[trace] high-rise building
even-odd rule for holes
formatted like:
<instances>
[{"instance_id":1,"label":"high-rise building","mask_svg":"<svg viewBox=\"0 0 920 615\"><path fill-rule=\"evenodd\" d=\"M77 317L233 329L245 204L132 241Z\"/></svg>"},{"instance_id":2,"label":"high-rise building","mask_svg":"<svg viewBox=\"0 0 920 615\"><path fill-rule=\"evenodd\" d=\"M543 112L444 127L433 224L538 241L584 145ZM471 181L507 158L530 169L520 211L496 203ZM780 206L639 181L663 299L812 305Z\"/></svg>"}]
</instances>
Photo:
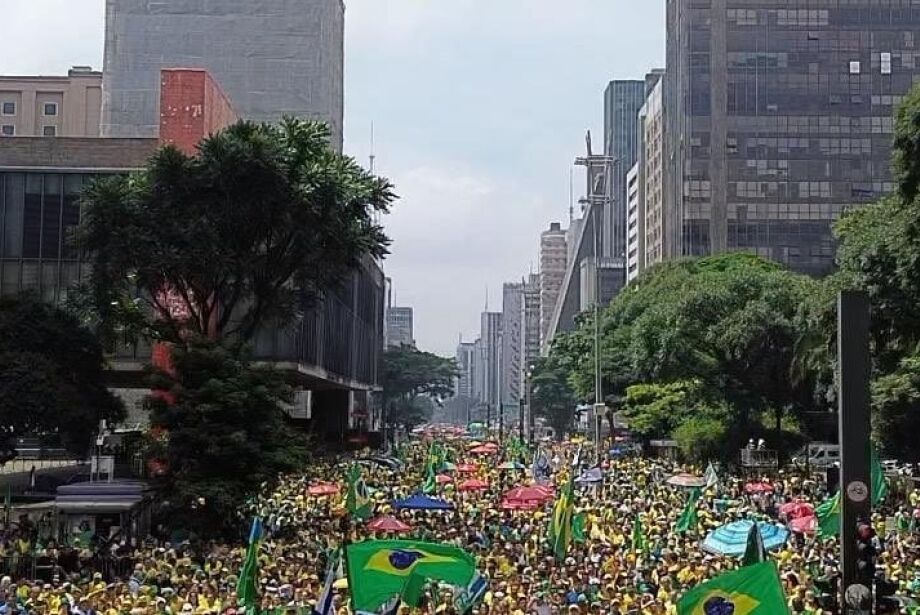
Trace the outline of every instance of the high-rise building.
<instances>
[{"instance_id":1,"label":"high-rise building","mask_svg":"<svg viewBox=\"0 0 920 615\"><path fill-rule=\"evenodd\" d=\"M523 342L522 380L531 366L535 363L540 354L541 328L540 313L541 301L540 274L530 274L523 288L522 338Z\"/></svg>"},{"instance_id":2,"label":"high-rise building","mask_svg":"<svg viewBox=\"0 0 920 615\"><path fill-rule=\"evenodd\" d=\"M460 397L471 398L476 398L475 379L478 359L477 352L477 344L474 342L465 342L461 341L458 345L456 353L456 360L459 374L457 380L455 395Z\"/></svg>"},{"instance_id":3,"label":"high-rise building","mask_svg":"<svg viewBox=\"0 0 920 615\"><path fill-rule=\"evenodd\" d=\"M642 236L639 240L640 248L639 260L641 269L662 261L664 257L663 246L663 213L665 192L664 167L665 137L664 124L665 120L663 102L664 77L662 76L652 88L640 113L640 124L639 129L642 134L642 152L638 160L642 167L638 179L641 184L638 188L640 201L638 213L640 217L638 223L642 228Z\"/></svg>"},{"instance_id":4,"label":"high-rise building","mask_svg":"<svg viewBox=\"0 0 920 615\"><path fill-rule=\"evenodd\" d=\"M481 392L480 401L490 409L492 419L497 417L497 413L501 400L501 362L502 340L502 312L482 312L481 317L480 350L482 360L479 371L481 385Z\"/></svg>"},{"instance_id":5,"label":"high-rise building","mask_svg":"<svg viewBox=\"0 0 920 615\"><path fill-rule=\"evenodd\" d=\"M472 356L473 354L470 380L471 384L471 397L477 402L481 404L485 398L485 384L483 380L485 376L485 361L486 355L482 339L479 338L471 344Z\"/></svg>"},{"instance_id":6,"label":"high-rise building","mask_svg":"<svg viewBox=\"0 0 920 615\"><path fill-rule=\"evenodd\" d=\"M102 134L106 136L155 136L161 115L158 106L159 70L166 67L204 68L211 72L232 100L236 111L244 118L259 121L276 121L286 115L324 120L331 126L333 146L341 150L343 118L344 0L275 0L271 2L228 0L171 0L167 2L150 2L146 0L107 0Z\"/></svg>"},{"instance_id":7,"label":"high-rise building","mask_svg":"<svg viewBox=\"0 0 920 615\"><path fill-rule=\"evenodd\" d=\"M0 137L99 137L102 91L102 73L87 67L73 67L66 76L0 76Z\"/></svg>"},{"instance_id":8,"label":"high-rise building","mask_svg":"<svg viewBox=\"0 0 920 615\"><path fill-rule=\"evenodd\" d=\"M541 233L540 256L540 294L541 346L548 343L547 334L560 293L563 281L565 277L567 264L567 250L566 231L561 228L561 224L557 222L552 222L548 230Z\"/></svg>"},{"instance_id":9,"label":"high-rise building","mask_svg":"<svg viewBox=\"0 0 920 615\"><path fill-rule=\"evenodd\" d=\"M415 347L414 331L413 326L413 308L409 307L399 307L389 306L386 310L386 334L387 346L396 348L405 346L410 347Z\"/></svg>"},{"instance_id":10,"label":"high-rise building","mask_svg":"<svg viewBox=\"0 0 920 615\"><path fill-rule=\"evenodd\" d=\"M703 255L732 250L746 251L777 260L802 273L823 274L833 267L835 248L830 226L847 208L873 201L895 188L889 172L893 107L920 76L917 47L920 37L917 9L902 1L852 0L845 2L815 2L811 0L713 0L704 4L686 0L668 0L666 101L668 160L664 242L666 256Z\"/></svg>"},{"instance_id":11,"label":"high-rise building","mask_svg":"<svg viewBox=\"0 0 920 615\"><path fill-rule=\"evenodd\" d=\"M605 199L603 215L604 221L600 226L601 242L601 257L613 259L626 259L626 230L627 174L636 162L639 150L638 131L637 127L638 113L646 98L646 86L644 81L634 80L616 80L610 82L604 93L604 153L609 159L606 182L610 197ZM620 287L626 282L621 280Z\"/></svg>"},{"instance_id":12,"label":"high-rise building","mask_svg":"<svg viewBox=\"0 0 920 615\"><path fill-rule=\"evenodd\" d=\"M501 402L507 405L517 406L521 398L521 376L523 368L523 336L524 282L519 283L504 283L503 288L502 321L501 328L502 332L501 375Z\"/></svg>"},{"instance_id":13,"label":"high-rise building","mask_svg":"<svg viewBox=\"0 0 920 615\"><path fill-rule=\"evenodd\" d=\"M643 192L644 188L643 176L645 167L640 159L627 174L627 244L626 267L627 284L631 283L645 267L645 238L644 225L645 221Z\"/></svg>"}]
</instances>

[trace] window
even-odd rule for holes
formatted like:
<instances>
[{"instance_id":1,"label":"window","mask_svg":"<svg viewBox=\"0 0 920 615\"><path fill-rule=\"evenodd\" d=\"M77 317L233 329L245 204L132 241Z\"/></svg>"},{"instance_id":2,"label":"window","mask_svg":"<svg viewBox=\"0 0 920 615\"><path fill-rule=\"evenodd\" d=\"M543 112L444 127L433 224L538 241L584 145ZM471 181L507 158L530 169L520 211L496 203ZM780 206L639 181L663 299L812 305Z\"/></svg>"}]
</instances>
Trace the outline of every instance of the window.
<instances>
[{"instance_id":1,"label":"window","mask_svg":"<svg viewBox=\"0 0 920 615\"><path fill-rule=\"evenodd\" d=\"M3 125L0 128L0 136L11 137L15 135L15 127L12 125Z\"/></svg>"},{"instance_id":2,"label":"window","mask_svg":"<svg viewBox=\"0 0 920 615\"><path fill-rule=\"evenodd\" d=\"M892 74L892 54L889 52L884 52L880 54L880 64L881 74Z\"/></svg>"},{"instance_id":3,"label":"window","mask_svg":"<svg viewBox=\"0 0 920 615\"><path fill-rule=\"evenodd\" d=\"M16 102L2 102L2 115L16 115Z\"/></svg>"},{"instance_id":4,"label":"window","mask_svg":"<svg viewBox=\"0 0 920 615\"><path fill-rule=\"evenodd\" d=\"M861 65L860 61L849 61L849 74L860 74L861 70Z\"/></svg>"},{"instance_id":5,"label":"window","mask_svg":"<svg viewBox=\"0 0 920 615\"><path fill-rule=\"evenodd\" d=\"M57 103L44 103L44 107L43 111L45 116L56 116L58 111Z\"/></svg>"},{"instance_id":6,"label":"window","mask_svg":"<svg viewBox=\"0 0 920 615\"><path fill-rule=\"evenodd\" d=\"M56 127L52 125L44 125L43 128L43 136L48 137L56 137Z\"/></svg>"}]
</instances>

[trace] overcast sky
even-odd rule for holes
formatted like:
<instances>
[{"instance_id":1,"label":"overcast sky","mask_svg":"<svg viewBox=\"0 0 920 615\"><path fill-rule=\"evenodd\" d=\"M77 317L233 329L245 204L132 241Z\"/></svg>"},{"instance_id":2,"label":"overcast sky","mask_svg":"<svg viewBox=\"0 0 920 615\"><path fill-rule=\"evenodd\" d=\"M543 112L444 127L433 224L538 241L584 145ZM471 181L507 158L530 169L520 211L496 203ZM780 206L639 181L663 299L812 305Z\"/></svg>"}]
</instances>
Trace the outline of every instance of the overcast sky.
<instances>
[{"instance_id":1,"label":"overcast sky","mask_svg":"<svg viewBox=\"0 0 920 615\"><path fill-rule=\"evenodd\" d=\"M537 266L539 233L552 221L567 221L571 160L583 151L585 129L595 130L595 143L601 143L603 89L611 79L641 79L649 69L663 65L665 0L346 0L346 151L366 162L369 151L371 121L375 122L377 170L393 179L402 198L386 223L395 244L385 270L394 282L396 303L415 308L415 335L421 348L452 356L460 332L466 340L476 337L488 290L490 309L500 310L502 281L518 281ZM72 65L102 66L104 0L0 0L6 18L0 42L0 74L62 74ZM576 172L576 192L584 183Z\"/></svg>"}]
</instances>

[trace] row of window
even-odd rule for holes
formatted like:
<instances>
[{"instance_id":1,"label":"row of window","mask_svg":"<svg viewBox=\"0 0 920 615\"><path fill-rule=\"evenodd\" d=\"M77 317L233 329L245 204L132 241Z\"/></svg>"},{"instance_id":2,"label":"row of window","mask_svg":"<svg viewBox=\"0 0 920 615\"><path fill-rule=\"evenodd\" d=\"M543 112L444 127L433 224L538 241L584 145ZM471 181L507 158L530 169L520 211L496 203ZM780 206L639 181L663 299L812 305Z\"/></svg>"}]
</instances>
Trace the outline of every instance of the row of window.
<instances>
[{"instance_id":1,"label":"row of window","mask_svg":"<svg viewBox=\"0 0 920 615\"><path fill-rule=\"evenodd\" d=\"M0 136L7 137L11 137L15 136L15 125L7 124L2 124L0 127ZM42 129L42 136L49 137L53 137L57 136L57 127L53 125L45 125Z\"/></svg>"},{"instance_id":2,"label":"row of window","mask_svg":"<svg viewBox=\"0 0 920 615\"><path fill-rule=\"evenodd\" d=\"M0 107L0 115L7 116L12 116L16 115L16 102L4 101ZM58 116L58 107L57 103L49 102L43 103L43 116Z\"/></svg>"}]
</instances>

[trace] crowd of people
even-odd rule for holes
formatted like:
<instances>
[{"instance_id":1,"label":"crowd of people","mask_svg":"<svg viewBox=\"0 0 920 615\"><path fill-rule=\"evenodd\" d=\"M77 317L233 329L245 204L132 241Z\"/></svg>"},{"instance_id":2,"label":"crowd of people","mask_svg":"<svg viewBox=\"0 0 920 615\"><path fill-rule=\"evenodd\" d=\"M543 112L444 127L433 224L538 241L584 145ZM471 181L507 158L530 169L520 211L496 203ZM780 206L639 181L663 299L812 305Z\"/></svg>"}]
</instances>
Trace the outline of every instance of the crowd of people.
<instances>
[{"instance_id":1,"label":"crowd of people","mask_svg":"<svg viewBox=\"0 0 920 615\"><path fill-rule=\"evenodd\" d=\"M688 490L666 481L677 472L702 473L702 469L617 451L606 452L598 459L576 442L545 443L542 448L554 471L550 481L561 484L572 471L571 462L580 448L585 468L599 463L604 481L576 490L575 509L587 519L583 539L572 543L562 559L555 558L545 539L552 500L533 510L504 510L500 504L505 491L532 482L529 459L522 469L499 469L500 461L512 455L506 447L493 454L471 455L469 441L459 438L445 442L451 462L475 466L471 474L444 471L453 481L442 481L436 495L454 504L454 511L393 510L391 502L417 492L425 480L430 443L421 437L401 448L402 468L370 463L362 469L376 515L392 514L412 528L398 537L457 544L473 554L490 586L474 612L483 615L518 615L562 613L676 615L678 598L688 589L739 565L737 559L706 552L700 545L707 532L739 518L782 523L781 505L795 500L817 504L828 495L820 480L797 473L781 473L768 477L772 489L749 495L742 477L720 473L719 482L704 489L697 503L698 523L683 533L675 528L689 497ZM115 554L130 566L114 575L94 568L91 544L29 545L31 528L25 523L5 526L1 546L7 574L0 579L0 615L41 613L90 615L217 614L243 613L236 590L246 544L150 542ZM353 460L341 457L315 463L302 475L285 477L242 512L261 515L267 532L260 551L259 584L263 613L309 613L322 591L329 555L345 542L383 536L350 519L345 507L346 473ZM773 552L792 614L831 614L839 550L836 539L792 533L788 541ZM920 491L912 490L893 494L873 518L880 542L879 570L907 597L920 597L920 534L909 520L920 505ZM422 613L454 613L452 590L431 584ZM50 573L36 582L35 569L22 566L26 552L47 554ZM351 613L346 581L337 581L333 609L339 615ZM320 481L335 482L340 489L331 495L309 495L309 487ZM471 476L483 480L489 487L467 493L456 489L459 482ZM636 548L636 525L642 528L643 548Z\"/></svg>"}]
</instances>

